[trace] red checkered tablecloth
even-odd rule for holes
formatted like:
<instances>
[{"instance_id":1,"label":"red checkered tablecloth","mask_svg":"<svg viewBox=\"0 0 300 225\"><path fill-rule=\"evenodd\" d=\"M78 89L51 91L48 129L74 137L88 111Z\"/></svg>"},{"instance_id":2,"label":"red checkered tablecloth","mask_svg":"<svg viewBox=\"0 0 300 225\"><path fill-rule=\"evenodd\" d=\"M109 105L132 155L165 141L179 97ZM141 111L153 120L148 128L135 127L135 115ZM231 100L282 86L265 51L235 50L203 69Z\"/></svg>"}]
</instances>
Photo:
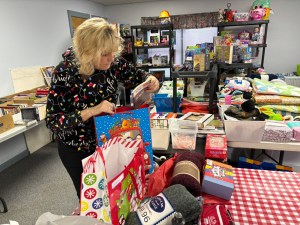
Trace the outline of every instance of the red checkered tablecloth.
<instances>
[{"instance_id":1,"label":"red checkered tablecloth","mask_svg":"<svg viewBox=\"0 0 300 225\"><path fill-rule=\"evenodd\" d=\"M261 170L248 169L234 168L235 175L234 178L234 191L230 200L228 207L233 217L234 222L238 225L294 225L300 225L300 174L292 172L284 172Z\"/></svg>"}]
</instances>

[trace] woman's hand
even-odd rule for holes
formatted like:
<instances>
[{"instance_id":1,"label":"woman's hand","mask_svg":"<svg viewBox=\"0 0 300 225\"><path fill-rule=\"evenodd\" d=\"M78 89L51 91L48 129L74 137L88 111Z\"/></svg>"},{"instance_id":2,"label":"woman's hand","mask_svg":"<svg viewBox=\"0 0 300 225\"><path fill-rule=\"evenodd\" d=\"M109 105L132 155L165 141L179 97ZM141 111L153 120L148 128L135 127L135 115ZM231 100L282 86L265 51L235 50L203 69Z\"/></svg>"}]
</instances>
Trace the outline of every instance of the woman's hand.
<instances>
[{"instance_id":1,"label":"woman's hand","mask_svg":"<svg viewBox=\"0 0 300 225\"><path fill-rule=\"evenodd\" d=\"M104 100L99 104L93 107L91 107L81 111L81 116L83 121L85 121L94 116L98 115L102 113L106 113L111 115L115 113L116 108L115 104L110 102L106 100Z\"/></svg>"},{"instance_id":2,"label":"woman's hand","mask_svg":"<svg viewBox=\"0 0 300 225\"><path fill-rule=\"evenodd\" d=\"M151 75L151 76L148 77L144 83L147 83L148 85L147 90L145 91L152 93L152 92L156 92L159 88L159 82L157 78Z\"/></svg>"}]
</instances>

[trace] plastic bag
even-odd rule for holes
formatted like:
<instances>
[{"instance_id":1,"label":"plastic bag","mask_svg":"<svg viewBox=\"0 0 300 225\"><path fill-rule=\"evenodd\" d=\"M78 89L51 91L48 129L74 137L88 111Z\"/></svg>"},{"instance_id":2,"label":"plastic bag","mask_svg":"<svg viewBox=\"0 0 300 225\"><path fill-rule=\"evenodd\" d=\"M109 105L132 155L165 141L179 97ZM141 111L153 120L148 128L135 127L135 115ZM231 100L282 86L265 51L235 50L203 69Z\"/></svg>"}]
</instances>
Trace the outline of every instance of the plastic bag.
<instances>
[{"instance_id":1,"label":"plastic bag","mask_svg":"<svg viewBox=\"0 0 300 225\"><path fill-rule=\"evenodd\" d=\"M96 219L91 217L81 216L72 216L56 215L49 212L46 212L39 217L35 224L36 225L81 225L108 225L108 223L98 222L100 221Z\"/></svg>"},{"instance_id":2,"label":"plastic bag","mask_svg":"<svg viewBox=\"0 0 300 225\"><path fill-rule=\"evenodd\" d=\"M173 157L167 160L153 173L149 176L149 183L147 191L146 196L149 197L155 196L162 192L163 190L169 186L170 180L172 178L174 167L174 163L178 155L179 154L175 154Z\"/></svg>"}]
</instances>

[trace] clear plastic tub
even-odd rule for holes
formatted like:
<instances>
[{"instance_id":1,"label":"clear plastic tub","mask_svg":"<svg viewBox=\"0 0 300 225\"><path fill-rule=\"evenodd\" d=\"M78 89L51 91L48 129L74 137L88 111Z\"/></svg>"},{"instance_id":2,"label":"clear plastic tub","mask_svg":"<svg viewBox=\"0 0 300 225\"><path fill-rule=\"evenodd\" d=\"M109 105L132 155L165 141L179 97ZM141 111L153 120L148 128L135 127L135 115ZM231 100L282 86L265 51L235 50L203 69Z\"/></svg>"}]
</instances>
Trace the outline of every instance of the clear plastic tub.
<instances>
[{"instance_id":1,"label":"clear plastic tub","mask_svg":"<svg viewBox=\"0 0 300 225\"><path fill-rule=\"evenodd\" d=\"M189 121L174 119L170 119L169 122L170 122L169 129L171 133L172 143L173 150L174 149L191 150L195 150L196 146L196 141L197 133L198 129L197 124L195 121Z\"/></svg>"}]
</instances>

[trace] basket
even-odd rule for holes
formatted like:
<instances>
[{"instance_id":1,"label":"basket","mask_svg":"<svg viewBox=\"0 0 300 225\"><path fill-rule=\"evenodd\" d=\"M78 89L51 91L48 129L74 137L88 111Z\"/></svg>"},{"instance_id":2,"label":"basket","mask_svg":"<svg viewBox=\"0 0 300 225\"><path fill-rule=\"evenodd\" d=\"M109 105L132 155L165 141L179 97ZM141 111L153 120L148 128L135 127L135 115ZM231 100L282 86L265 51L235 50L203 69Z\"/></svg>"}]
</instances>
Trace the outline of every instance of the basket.
<instances>
[{"instance_id":1,"label":"basket","mask_svg":"<svg viewBox=\"0 0 300 225\"><path fill-rule=\"evenodd\" d=\"M248 21L249 19L249 13L247 12L241 12L239 13L234 13L234 21L239 22L244 21Z\"/></svg>"}]
</instances>

